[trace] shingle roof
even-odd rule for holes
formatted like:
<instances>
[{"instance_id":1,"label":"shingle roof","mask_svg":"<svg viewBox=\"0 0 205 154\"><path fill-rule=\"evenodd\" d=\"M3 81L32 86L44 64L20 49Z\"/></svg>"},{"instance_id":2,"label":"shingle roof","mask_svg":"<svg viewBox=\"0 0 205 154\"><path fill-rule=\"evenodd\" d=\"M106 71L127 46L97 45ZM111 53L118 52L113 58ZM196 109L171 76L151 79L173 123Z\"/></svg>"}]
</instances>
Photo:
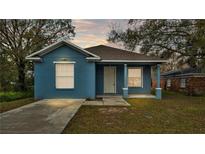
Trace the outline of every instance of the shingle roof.
<instances>
[{"instance_id":1,"label":"shingle roof","mask_svg":"<svg viewBox=\"0 0 205 154\"><path fill-rule=\"evenodd\" d=\"M107 46L103 45L99 45L97 46L86 48L84 49L94 54L99 56L102 60L164 60L166 59L162 59L158 57L150 56L145 55L130 51L120 49Z\"/></svg>"}]
</instances>

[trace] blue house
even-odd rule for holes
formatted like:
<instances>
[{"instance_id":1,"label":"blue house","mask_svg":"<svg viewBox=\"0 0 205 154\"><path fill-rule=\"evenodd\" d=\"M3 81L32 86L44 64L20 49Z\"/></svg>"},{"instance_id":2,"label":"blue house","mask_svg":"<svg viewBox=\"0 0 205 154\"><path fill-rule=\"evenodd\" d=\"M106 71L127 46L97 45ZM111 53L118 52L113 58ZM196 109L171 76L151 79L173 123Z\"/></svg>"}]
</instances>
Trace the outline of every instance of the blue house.
<instances>
[{"instance_id":1,"label":"blue house","mask_svg":"<svg viewBox=\"0 0 205 154\"><path fill-rule=\"evenodd\" d=\"M126 98L133 94L151 94L151 66L157 66L157 79L156 98L161 100L160 75L160 64L166 62L166 60L133 52L102 45L92 47L83 49L68 41L60 41L49 46L26 57L26 59L34 61L34 87L35 99L67 98L88 98L93 99L97 96L108 95L121 95Z\"/></svg>"}]
</instances>

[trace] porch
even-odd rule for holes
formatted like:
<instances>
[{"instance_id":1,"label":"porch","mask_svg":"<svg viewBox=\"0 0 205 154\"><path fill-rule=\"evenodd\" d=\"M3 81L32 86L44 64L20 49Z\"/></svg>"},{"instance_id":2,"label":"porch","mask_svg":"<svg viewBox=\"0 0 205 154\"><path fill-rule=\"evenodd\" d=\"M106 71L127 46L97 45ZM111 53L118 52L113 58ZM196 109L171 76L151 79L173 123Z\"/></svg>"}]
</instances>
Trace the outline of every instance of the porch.
<instances>
[{"instance_id":1,"label":"porch","mask_svg":"<svg viewBox=\"0 0 205 154\"><path fill-rule=\"evenodd\" d=\"M161 99L161 95L160 80L160 64L152 63L102 63L98 64L96 64L96 96L104 96L102 97L111 96L121 96L124 98L152 98ZM151 67L153 66L157 66L156 77L157 81L156 96L155 95L151 95Z\"/></svg>"}]
</instances>

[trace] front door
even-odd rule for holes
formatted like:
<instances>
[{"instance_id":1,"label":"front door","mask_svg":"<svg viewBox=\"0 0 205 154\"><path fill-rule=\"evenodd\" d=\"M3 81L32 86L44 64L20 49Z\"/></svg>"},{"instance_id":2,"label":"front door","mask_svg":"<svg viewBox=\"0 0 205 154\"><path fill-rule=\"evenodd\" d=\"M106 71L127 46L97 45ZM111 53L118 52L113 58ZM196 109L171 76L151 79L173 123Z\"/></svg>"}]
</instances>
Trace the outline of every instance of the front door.
<instances>
[{"instance_id":1,"label":"front door","mask_svg":"<svg viewBox=\"0 0 205 154\"><path fill-rule=\"evenodd\" d=\"M105 66L104 69L104 93L116 93L116 67L110 66Z\"/></svg>"}]
</instances>

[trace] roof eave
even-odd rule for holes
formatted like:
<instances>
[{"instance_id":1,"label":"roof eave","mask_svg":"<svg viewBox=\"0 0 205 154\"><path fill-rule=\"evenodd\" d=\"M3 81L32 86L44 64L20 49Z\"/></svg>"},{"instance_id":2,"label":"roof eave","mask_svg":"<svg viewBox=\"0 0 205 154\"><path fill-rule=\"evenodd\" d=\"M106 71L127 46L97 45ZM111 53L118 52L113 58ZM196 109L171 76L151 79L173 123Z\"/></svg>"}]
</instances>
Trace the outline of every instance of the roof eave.
<instances>
[{"instance_id":1,"label":"roof eave","mask_svg":"<svg viewBox=\"0 0 205 154\"><path fill-rule=\"evenodd\" d=\"M162 77L166 78L173 77L171 78L178 77L205 77L205 73L185 73L185 74L171 75L161 75Z\"/></svg>"},{"instance_id":2,"label":"roof eave","mask_svg":"<svg viewBox=\"0 0 205 154\"><path fill-rule=\"evenodd\" d=\"M145 63L143 62L147 63L145 62L158 63L165 63L169 61L167 60L102 60L99 62L124 62L129 63L138 62L142 62Z\"/></svg>"},{"instance_id":3,"label":"roof eave","mask_svg":"<svg viewBox=\"0 0 205 154\"><path fill-rule=\"evenodd\" d=\"M42 62L42 58L40 57L32 57L28 56L27 55L26 60L37 61Z\"/></svg>"},{"instance_id":4,"label":"roof eave","mask_svg":"<svg viewBox=\"0 0 205 154\"><path fill-rule=\"evenodd\" d=\"M101 60L101 58L99 57L87 57L86 59L91 62L97 62Z\"/></svg>"}]
</instances>

